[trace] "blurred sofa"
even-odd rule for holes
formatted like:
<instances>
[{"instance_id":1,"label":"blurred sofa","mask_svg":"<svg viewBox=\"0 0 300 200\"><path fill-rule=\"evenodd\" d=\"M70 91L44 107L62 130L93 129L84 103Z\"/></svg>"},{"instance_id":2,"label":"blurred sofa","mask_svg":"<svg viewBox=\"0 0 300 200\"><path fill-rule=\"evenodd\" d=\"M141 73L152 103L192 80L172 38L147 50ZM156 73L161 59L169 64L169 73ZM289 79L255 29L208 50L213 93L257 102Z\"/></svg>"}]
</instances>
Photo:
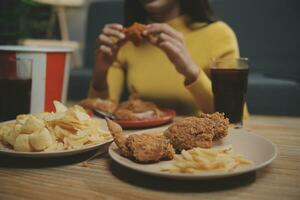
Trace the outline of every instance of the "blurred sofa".
<instances>
[{"instance_id":1,"label":"blurred sofa","mask_svg":"<svg viewBox=\"0 0 300 200\"><path fill-rule=\"evenodd\" d=\"M68 92L68 100L79 100L87 97L88 90L90 82L92 75L92 71L94 64L94 60L96 40L98 36L105 24L110 23L123 23L123 0L99 0L91 3L88 9L86 27L82 28L86 28L84 49L83 56L83 64L82 68L78 69L71 70L70 75L69 85Z\"/></svg>"},{"instance_id":2,"label":"blurred sofa","mask_svg":"<svg viewBox=\"0 0 300 200\"><path fill-rule=\"evenodd\" d=\"M300 47L300 28L299 23L300 15L298 9L300 5L300 1L294 0L288 0L284 1L278 0L248 0L244 1L236 0L214 0L213 5L217 16L229 24L234 29L239 41L241 56L250 57L250 75L248 83L248 95L247 100L250 112L260 114L293 115L300 115L300 64L299 60L300 52L298 48Z\"/></svg>"},{"instance_id":3,"label":"blurred sofa","mask_svg":"<svg viewBox=\"0 0 300 200\"><path fill-rule=\"evenodd\" d=\"M289 0L285 1L277 0L249 0L245 1L235 0L214 0L212 2L217 18L226 22L234 29L239 41L241 56L249 57L250 61L250 74L248 84L248 93L247 100L250 112L254 114L279 115L289 115L300 116L300 51L296 48L300 48L300 28L298 25L299 13L296 8L300 6L300 2L296 0ZM78 100L86 97L92 72L95 43L96 38L105 24L115 22L122 23L123 19L123 0L102 0L91 3L89 7L88 17L86 31L86 38L84 56L84 65L82 69L71 70L68 98L71 100Z\"/></svg>"}]
</instances>

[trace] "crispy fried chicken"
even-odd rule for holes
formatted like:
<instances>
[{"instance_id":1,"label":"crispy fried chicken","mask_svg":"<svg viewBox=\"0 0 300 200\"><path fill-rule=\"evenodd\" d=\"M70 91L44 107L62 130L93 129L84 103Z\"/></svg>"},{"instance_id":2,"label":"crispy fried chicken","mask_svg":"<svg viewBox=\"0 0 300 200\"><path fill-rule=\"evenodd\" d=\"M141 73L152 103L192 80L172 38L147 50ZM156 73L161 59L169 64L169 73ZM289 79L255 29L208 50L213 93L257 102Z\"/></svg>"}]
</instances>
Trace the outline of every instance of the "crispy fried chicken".
<instances>
[{"instance_id":1,"label":"crispy fried chicken","mask_svg":"<svg viewBox=\"0 0 300 200\"><path fill-rule=\"evenodd\" d=\"M134 95L130 97L128 101L125 101L119 104L119 105L114 113L116 119L121 120L133 120L142 119L157 118L161 117L165 115L165 113L158 108L154 103L141 100L136 96Z\"/></svg>"},{"instance_id":2,"label":"crispy fried chicken","mask_svg":"<svg viewBox=\"0 0 300 200\"><path fill-rule=\"evenodd\" d=\"M213 140L218 140L226 136L227 136L228 132L229 123L229 119L227 118L225 118L224 113L219 113L217 112L213 114L202 114L198 117L203 118L209 120L212 124L214 132L214 135Z\"/></svg>"},{"instance_id":3,"label":"crispy fried chicken","mask_svg":"<svg viewBox=\"0 0 300 200\"><path fill-rule=\"evenodd\" d=\"M118 104L113 101L109 100L105 100L98 98L87 98L89 99L85 99L79 102L79 106L80 105L86 109L94 110L98 110L109 113L113 113L116 109Z\"/></svg>"},{"instance_id":4,"label":"crispy fried chicken","mask_svg":"<svg viewBox=\"0 0 300 200\"><path fill-rule=\"evenodd\" d=\"M108 119L106 119L108 127L110 131L114 138L115 143L120 148L121 154L127 157L132 157L139 162L147 163L148 162L156 162L160 160L168 160L173 159L175 152L170 142L164 135L160 134L134 134L130 135L126 138L122 131L122 128L116 123Z\"/></svg>"},{"instance_id":5,"label":"crispy fried chicken","mask_svg":"<svg viewBox=\"0 0 300 200\"><path fill-rule=\"evenodd\" d=\"M143 35L143 31L144 31L146 26L142 24L134 22L130 27L126 28L124 28L122 32L126 35L127 38L133 42L136 46L140 45L143 41L144 39L145 41L145 36Z\"/></svg>"},{"instance_id":6,"label":"crispy fried chicken","mask_svg":"<svg viewBox=\"0 0 300 200\"><path fill-rule=\"evenodd\" d=\"M213 114L203 114L198 117L188 117L174 124L167 129L164 134L169 140L170 138L171 143L175 149L179 152L184 149L187 150L196 147L208 148L212 147L212 141L217 140L221 138L226 136L228 133L229 119L225 118L223 114L217 112Z\"/></svg>"}]
</instances>

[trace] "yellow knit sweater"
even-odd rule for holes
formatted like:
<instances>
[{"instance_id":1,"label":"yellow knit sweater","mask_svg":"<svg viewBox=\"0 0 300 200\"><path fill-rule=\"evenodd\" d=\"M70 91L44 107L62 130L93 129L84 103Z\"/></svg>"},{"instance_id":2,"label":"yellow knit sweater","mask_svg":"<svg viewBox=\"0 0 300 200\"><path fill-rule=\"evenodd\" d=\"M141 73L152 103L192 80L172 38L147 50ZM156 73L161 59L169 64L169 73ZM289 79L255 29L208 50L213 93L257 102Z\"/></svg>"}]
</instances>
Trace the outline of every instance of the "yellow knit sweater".
<instances>
[{"instance_id":1,"label":"yellow knit sweater","mask_svg":"<svg viewBox=\"0 0 300 200\"><path fill-rule=\"evenodd\" d=\"M174 66L162 50L148 43L145 43L139 46L135 46L132 42L128 42L119 50L117 59L109 69L107 79L109 88L108 91L96 91L91 87L89 93L89 97L97 97L108 98L119 101L125 83L131 93L134 87L142 99L153 101L161 106L175 108L179 113L186 114L195 114L199 112L213 112L213 97L209 69L210 63L213 58L235 58L239 57L239 52L237 40L235 35L231 28L223 22L219 21L208 25L203 23L194 24L190 27L186 27L186 16L180 16L168 22L167 23L175 29L183 33L186 46L194 62L202 69L196 81L189 85L184 85L184 77L176 71ZM249 113L245 111L245 117Z\"/></svg>"}]
</instances>

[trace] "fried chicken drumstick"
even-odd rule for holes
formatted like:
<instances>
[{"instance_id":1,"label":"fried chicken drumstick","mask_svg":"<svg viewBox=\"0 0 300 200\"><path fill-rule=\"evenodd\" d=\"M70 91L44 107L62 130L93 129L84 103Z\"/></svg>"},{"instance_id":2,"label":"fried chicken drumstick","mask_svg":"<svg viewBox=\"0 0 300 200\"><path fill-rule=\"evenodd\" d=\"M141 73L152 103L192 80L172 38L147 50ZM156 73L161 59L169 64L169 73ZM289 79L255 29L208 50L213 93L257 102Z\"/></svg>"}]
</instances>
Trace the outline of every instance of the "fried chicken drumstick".
<instances>
[{"instance_id":1,"label":"fried chicken drumstick","mask_svg":"<svg viewBox=\"0 0 300 200\"><path fill-rule=\"evenodd\" d=\"M128 157L132 157L138 161L143 163L152 162L156 162L160 160L168 160L173 159L175 152L170 142L164 135L144 134L136 135L138 134L133 134L126 137L125 136L121 127L116 123L108 119L106 119L107 124L116 144L119 148L123 156Z\"/></svg>"}]
</instances>

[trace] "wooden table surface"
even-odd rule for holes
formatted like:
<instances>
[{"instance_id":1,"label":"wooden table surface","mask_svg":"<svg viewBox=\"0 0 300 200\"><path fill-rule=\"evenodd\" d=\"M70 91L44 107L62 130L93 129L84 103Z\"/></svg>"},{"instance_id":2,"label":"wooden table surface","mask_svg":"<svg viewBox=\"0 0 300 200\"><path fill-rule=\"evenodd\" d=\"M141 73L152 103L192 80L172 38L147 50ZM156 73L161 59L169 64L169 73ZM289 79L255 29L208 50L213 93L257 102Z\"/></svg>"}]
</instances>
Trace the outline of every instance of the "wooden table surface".
<instances>
[{"instance_id":1,"label":"wooden table surface","mask_svg":"<svg viewBox=\"0 0 300 200\"><path fill-rule=\"evenodd\" d=\"M81 162L92 156L96 152L89 152L78 156L56 159L19 159L1 156L0 159L0 200L23 199L52 199L56 200L63 199L152 199L255 199L300 199L300 118L282 117L252 116L245 124L245 128L250 129L258 134L263 136L274 142L278 146L279 152L278 156L272 164L258 171L234 177L207 181L182 181L165 179L142 174L125 168L113 162L106 153L91 160L86 165Z\"/></svg>"}]
</instances>

